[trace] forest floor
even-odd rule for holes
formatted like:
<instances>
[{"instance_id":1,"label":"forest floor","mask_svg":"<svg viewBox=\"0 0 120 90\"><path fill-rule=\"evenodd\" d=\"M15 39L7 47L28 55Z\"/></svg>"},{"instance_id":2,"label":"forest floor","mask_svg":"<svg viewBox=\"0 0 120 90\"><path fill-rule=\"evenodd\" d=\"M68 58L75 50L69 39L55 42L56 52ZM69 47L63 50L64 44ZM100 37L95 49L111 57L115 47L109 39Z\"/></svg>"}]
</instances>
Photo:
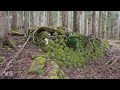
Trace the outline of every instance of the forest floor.
<instances>
[{"instance_id":1,"label":"forest floor","mask_svg":"<svg viewBox=\"0 0 120 90\"><path fill-rule=\"evenodd\" d=\"M82 68L77 68L79 69L73 68L61 68L69 77L71 79L120 79L120 45L116 43L118 41L109 40L109 44L113 46L107 51L108 53L104 57L94 61L92 61L87 64ZM38 51L38 47L35 46L32 42L28 42L24 49L17 58L13 61L11 66L6 72L12 71L11 72L14 74L11 76L6 76L4 75L0 77L2 79L40 79L44 78L44 76L40 77L40 76L36 74L32 74L34 75L28 73L28 70L31 64L32 60L30 55L33 54L38 54L39 56L40 52ZM8 58L13 55L16 51L16 50L9 48L4 48L0 49L0 56L5 56L5 58ZM15 36L13 37L16 42L16 45L19 47L23 45L25 41L23 36ZM4 65L0 65L0 74L3 71L6 65L7 64L2 64ZM5 63L9 62L9 60L5 62Z\"/></svg>"}]
</instances>

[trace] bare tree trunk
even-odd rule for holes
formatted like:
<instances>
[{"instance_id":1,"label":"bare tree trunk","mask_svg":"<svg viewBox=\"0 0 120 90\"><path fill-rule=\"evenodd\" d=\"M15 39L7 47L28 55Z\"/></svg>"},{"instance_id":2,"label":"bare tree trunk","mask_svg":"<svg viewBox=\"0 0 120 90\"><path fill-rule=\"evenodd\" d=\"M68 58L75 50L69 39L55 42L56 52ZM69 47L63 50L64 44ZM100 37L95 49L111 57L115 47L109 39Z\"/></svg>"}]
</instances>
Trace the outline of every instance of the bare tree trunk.
<instances>
[{"instance_id":1,"label":"bare tree trunk","mask_svg":"<svg viewBox=\"0 0 120 90\"><path fill-rule=\"evenodd\" d=\"M6 27L6 22L7 24L6 19L6 12L4 11L0 11L0 38L4 39L5 35Z\"/></svg>"},{"instance_id":2,"label":"bare tree trunk","mask_svg":"<svg viewBox=\"0 0 120 90\"><path fill-rule=\"evenodd\" d=\"M52 11L47 11L47 25L49 26L53 26L53 20L52 15Z\"/></svg>"},{"instance_id":3,"label":"bare tree trunk","mask_svg":"<svg viewBox=\"0 0 120 90\"><path fill-rule=\"evenodd\" d=\"M61 18L60 11L57 11L57 22L56 26L58 27L61 26Z\"/></svg>"},{"instance_id":4,"label":"bare tree trunk","mask_svg":"<svg viewBox=\"0 0 120 90\"><path fill-rule=\"evenodd\" d=\"M88 18L86 16L85 20L85 24L84 31L84 35L86 35L87 37L88 33Z\"/></svg>"},{"instance_id":5,"label":"bare tree trunk","mask_svg":"<svg viewBox=\"0 0 120 90\"><path fill-rule=\"evenodd\" d=\"M118 19L117 26L117 39L119 39L120 37L120 11L117 11L118 15Z\"/></svg>"},{"instance_id":6,"label":"bare tree trunk","mask_svg":"<svg viewBox=\"0 0 120 90\"><path fill-rule=\"evenodd\" d=\"M98 30L99 18L99 11L96 11L96 37L98 37Z\"/></svg>"},{"instance_id":7,"label":"bare tree trunk","mask_svg":"<svg viewBox=\"0 0 120 90\"><path fill-rule=\"evenodd\" d=\"M39 17L40 11L36 11L36 26L39 26L39 20L40 22Z\"/></svg>"},{"instance_id":8,"label":"bare tree trunk","mask_svg":"<svg viewBox=\"0 0 120 90\"><path fill-rule=\"evenodd\" d=\"M25 14L24 26L24 31L26 35L28 34L29 24L29 11L25 11L24 14L25 12L24 16Z\"/></svg>"},{"instance_id":9,"label":"bare tree trunk","mask_svg":"<svg viewBox=\"0 0 120 90\"><path fill-rule=\"evenodd\" d=\"M85 20L85 18L84 20L85 15L84 11L82 11L81 20L81 34L84 34L84 30L85 24L84 25Z\"/></svg>"},{"instance_id":10,"label":"bare tree trunk","mask_svg":"<svg viewBox=\"0 0 120 90\"><path fill-rule=\"evenodd\" d=\"M62 25L63 27L68 28L68 11L62 11Z\"/></svg>"},{"instance_id":11,"label":"bare tree trunk","mask_svg":"<svg viewBox=\"0 0 120 90\"><path fill-rule=\"evenodd\" d=\"M102 11L99 11L99 17L98 30L98 37L101 38L101 23Z\"/></svg>"},{"instance_id":12,"label":"bare tree trunk","mask_svg":"<svg viewBox=\"0 0 120 90\"><path fill-rule=\"evenodd\" d=\"M11 21L10 14L9 16L10 11L7 11L7 30L9 30L10 32L11 26Z\"/></svg>"},{"instance_id":13,"label":"bare tree trunk","mask_svg":"<svg viewBox=\"0 0 120 90\"><path fill-rule=\"evenodd\" d=\"M7 28L7 16L6 18L7 14L6 16L6 11L0 11L0 48L2 48L3 44L7 44L14 48L16 48L16 46L13 41L11 37L8 35Z\"/></svg>"},{"instance_id":14,"label":"bare tree trunk","mask_svg":"<svg viewBox=\"0 0 120 90\"><path fill-rule=\"evenodd\" d=\"M23 17L24 17L23 13L24 15L23 11L17 11L17 29L21 29L22 26L23 28L24 22Z\"/></svg>"},{"instance_id":15,"label":"bare tree trunk","mask_svg":"<svg viewBox=\"0 0 120 90\"><path fill-rule=\"evenodd\" d=\"M36 11L32 11L32 26L36 26Z\"/></svg>"},{"instance_id":16,"label":"bare tree trunk","mask_svg":"<svg viewBox=\"0 0 120 90\"><path fill-rule=\"evenodd\" d=\"M92 23L92 18L91 16L90 28L89 34L92 34L92 28L93 30ZM91 13L92 15L92 12Z\"/></svg>"},{"instance_id":17,"label":"bare tree trunk","mask_svg":"<svg viewBox=\"0 0 120 90\"><path fill-rule=\"evenodd\" d=\"M80 24L80 20L79 22L80 18L80 11L73 11L73 31L75 32L79 32L80 28L80 25L79 27Z\"/></svg>"},{"instance_id":18,"label":"bare tree trunk","mask_svg":"<svg viewBox=\"0 0 120 90\"><path fill-rule=\"evenodd\" d=\"M107 20L108 14L106 10L105 14L105 18L104 31L104 39L106 39L106 33L107 29L106 31L107 27Z\"/></svg>"},{"instance_id":19,"label":"bare tree trunk","mask_svg":"<svg viewBox=\"0 0 120 90\"><path fill-rule=\"evenodd\" d=\"M13 30L17 30L17 11L12 11L12 16L11 29Z\"/></svg>"},{"instance_id":20,"label":"bare tree trunk","mask_svg":"<svg viewBox=\"0 0 120 90\"><path fill-rule=\"evenodd\" d=\"M28 20L29 24L28 28L32 27L31 26L31 19L30 21L31 14L29 10L28 13L29 17L28 15L29 22Z\"/></svg>"},{"instance_id":21,"label":"bare tree trunk","mask_svg":"<svg viewBox=\"0 0 120 90\"><path fill-rule=\"evenodd\" d=\"M92 35L96 37L96 11L93 11L92 14Z\"/></svg>"}]
</instances>

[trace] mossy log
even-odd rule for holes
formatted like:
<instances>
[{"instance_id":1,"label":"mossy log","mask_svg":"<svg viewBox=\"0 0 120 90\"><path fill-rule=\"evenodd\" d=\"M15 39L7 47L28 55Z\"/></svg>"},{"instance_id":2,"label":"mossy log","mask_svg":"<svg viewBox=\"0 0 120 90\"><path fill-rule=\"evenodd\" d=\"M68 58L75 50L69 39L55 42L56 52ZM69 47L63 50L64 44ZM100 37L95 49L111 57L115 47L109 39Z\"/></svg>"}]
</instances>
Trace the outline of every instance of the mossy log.
<instances>
[{"instance_id":1,"label":"mossy log","mask_svg":"<svg viewBox=\"0 0 120 90\"><path fill-rule=\"evenodd\" d=\"M23 36L25 35L15 30L11 30L11 34L15 36Z\"/></svg>"}]
</instances>

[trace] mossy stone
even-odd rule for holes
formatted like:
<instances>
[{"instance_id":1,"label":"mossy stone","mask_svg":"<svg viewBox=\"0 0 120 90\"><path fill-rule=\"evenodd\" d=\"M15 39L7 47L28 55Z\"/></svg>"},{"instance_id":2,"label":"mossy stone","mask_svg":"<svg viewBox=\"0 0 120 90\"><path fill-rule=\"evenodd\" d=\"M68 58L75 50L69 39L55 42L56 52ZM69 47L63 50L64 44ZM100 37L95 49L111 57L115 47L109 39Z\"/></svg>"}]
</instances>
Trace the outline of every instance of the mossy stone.
<instances>
[{"instance_id":1,"label":"mossy stone","mask_svg":"<svg viewBox=\"0 0 120 90\"><path fill-rule=\"evenodd\" d=\"M31 65L29 69L29 72L32 73L37 73L42 71L40 70L43 70L45 63L45 58L41 57L38 57L34 60L33 60Z\"/></svg>"}]
</instances>

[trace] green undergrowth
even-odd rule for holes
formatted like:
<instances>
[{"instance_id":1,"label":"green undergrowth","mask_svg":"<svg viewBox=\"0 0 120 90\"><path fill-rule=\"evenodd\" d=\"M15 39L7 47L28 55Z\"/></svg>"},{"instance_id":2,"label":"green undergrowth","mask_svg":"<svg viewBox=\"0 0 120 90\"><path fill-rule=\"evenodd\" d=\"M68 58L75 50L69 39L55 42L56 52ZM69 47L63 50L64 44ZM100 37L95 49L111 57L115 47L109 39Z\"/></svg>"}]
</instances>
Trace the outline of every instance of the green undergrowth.
<instances>
[{"instance_id":1,"label":"green undergrowth","mask_svg":"<svg viewBox=\"0 0 120 90\"><path fill-rule=\"evenodd\" d=\"M41 48L46 54L46 58L50 58L51 60L55 60L56 63L60 65L58 66L65 67L80 67L84 65L85 65L85 63L91 60L95 60L99 58L104 56L106 47L107 48L109 48L107 41L103 41L98 38L96 38L92 36L85 36L80 34L72 33L73 34L64 31L66 30L64 30L46 27L42 27L38 29L33 38L34 38L34 44ZM48 43L47 45L45 40L47 37ZM34 31L33 28L32 31ZM29 32L30 34L30 31Z\"/></svg>"}]
</instances>

